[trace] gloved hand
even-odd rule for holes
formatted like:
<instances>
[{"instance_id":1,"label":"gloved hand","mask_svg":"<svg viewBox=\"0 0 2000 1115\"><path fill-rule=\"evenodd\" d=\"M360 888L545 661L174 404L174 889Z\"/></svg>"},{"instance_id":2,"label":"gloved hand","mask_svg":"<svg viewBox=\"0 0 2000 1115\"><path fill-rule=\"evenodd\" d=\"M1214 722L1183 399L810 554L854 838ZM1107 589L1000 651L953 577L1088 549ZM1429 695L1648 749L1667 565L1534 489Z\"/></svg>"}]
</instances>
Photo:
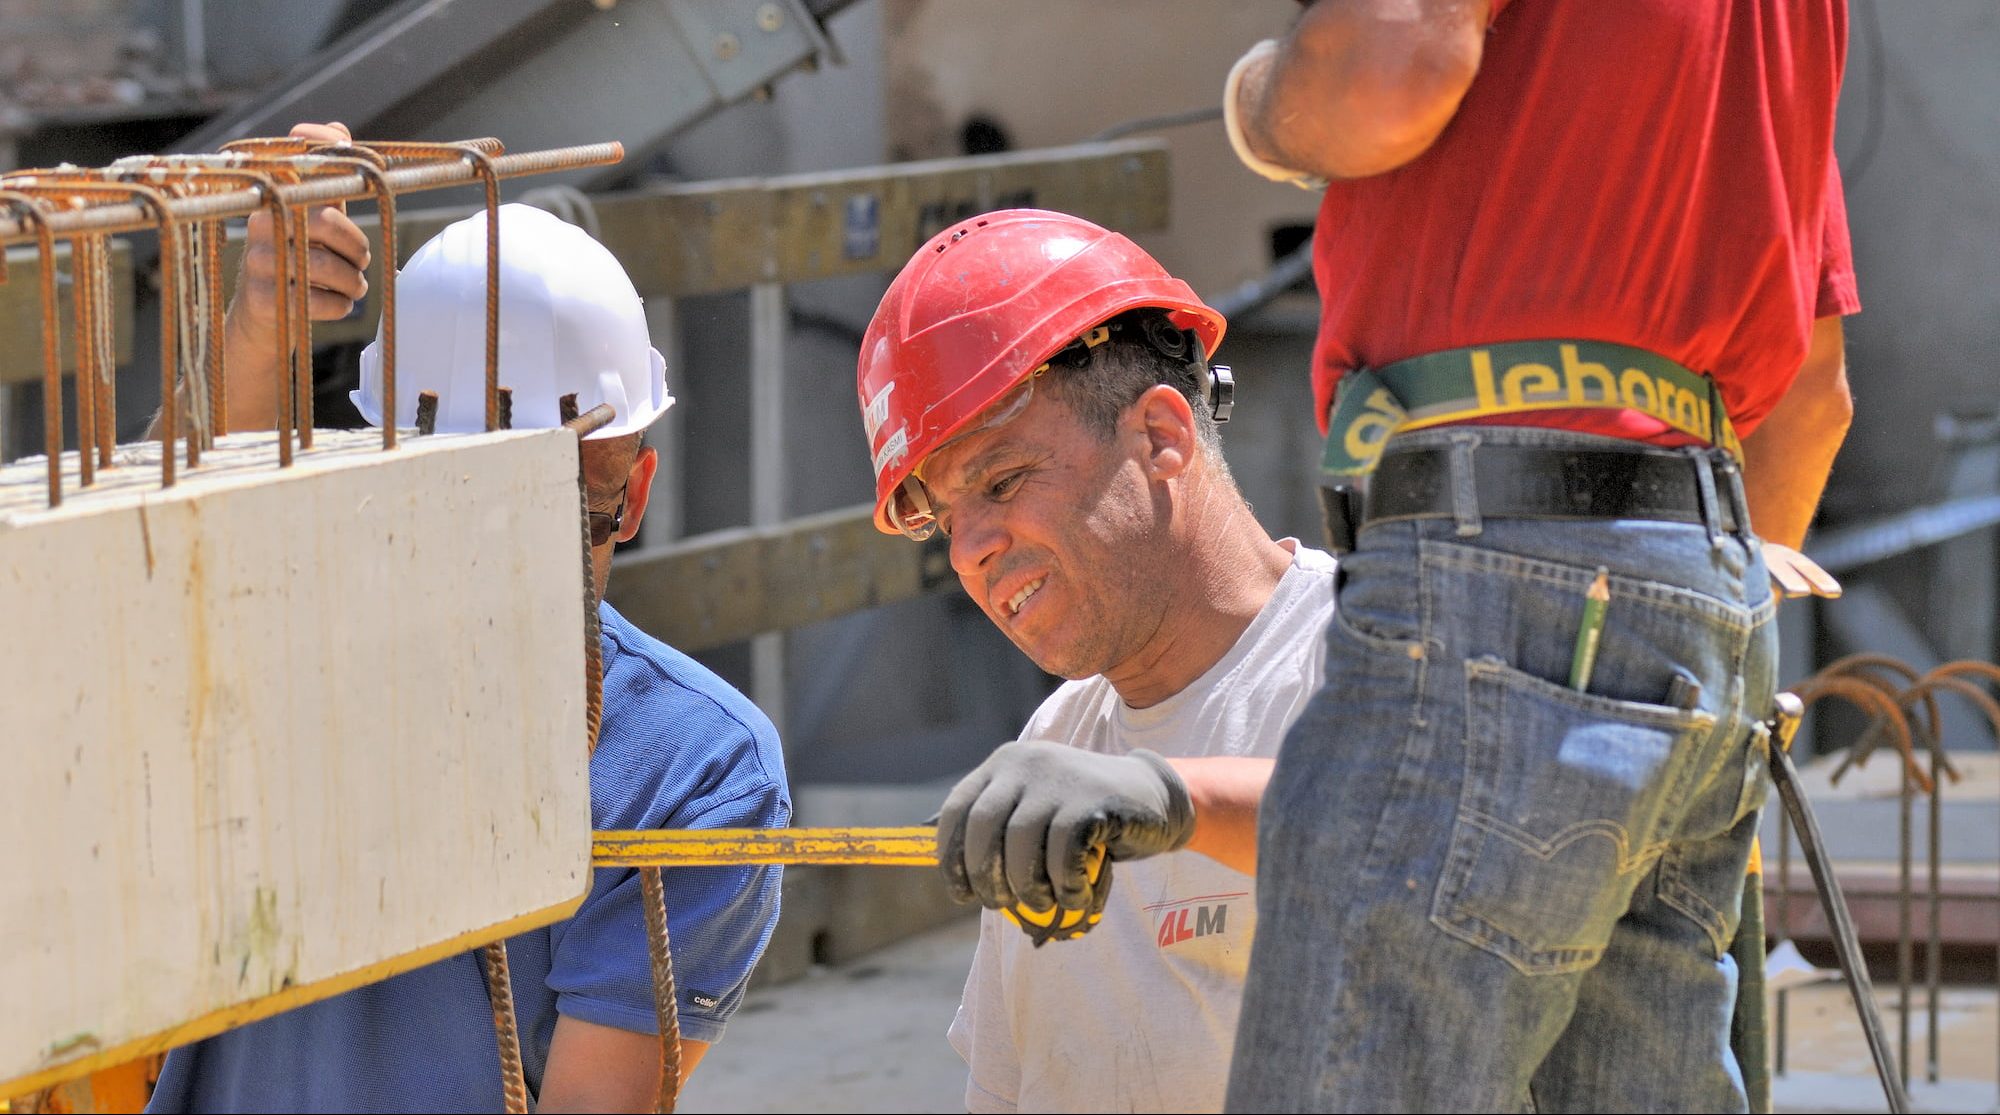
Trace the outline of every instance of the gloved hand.
<instances>
[{"instance_id":1,"label":"gloved hand","mask_svg":"<svg viewBox=\"0 0 2000 1115\"><path fill-rule=\"evenodd\" d=\"M1193 834L1194 809L1185 784L1163 757L1138 749L1126 756L1111 756L1043 741L1017 741L1005 744L954 788L941 810L938 825L940 864L953 899L999 909L1021 906L1033 911L1061 910L1100 912L1109 889L1109 866L1093 881L1092 861L1095 848L1102 847L1108 860L1135 859L1183 848Z\"/></svg>"}]
</instances>

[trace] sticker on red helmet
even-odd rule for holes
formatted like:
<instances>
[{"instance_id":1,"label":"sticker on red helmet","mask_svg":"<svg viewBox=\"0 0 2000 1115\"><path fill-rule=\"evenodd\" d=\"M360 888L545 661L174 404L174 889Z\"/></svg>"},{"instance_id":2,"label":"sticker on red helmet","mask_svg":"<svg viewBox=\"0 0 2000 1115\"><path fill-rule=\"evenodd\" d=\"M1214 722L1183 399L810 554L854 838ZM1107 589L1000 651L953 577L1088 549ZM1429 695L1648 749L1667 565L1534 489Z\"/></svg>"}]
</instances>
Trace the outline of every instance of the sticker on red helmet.
<instances>
[{"instance_id":1,"label":"sticker on red helmet","mask_svg":"<svg viewBox=\"0 0 2000 1115\"><path fill-rule=\"evenodd\" d=\"M892 380L881 388L868 402L864 408L864 423L867 440L872 445L880 428L887 419L889 396L897 384Z\"/></svg>"},{"instance_id":2,"label":"sticker on red helmet","mask_svg":"<svg viewBox=\"0 0 2000 1115\"><path fill-rule=\"evenodd\" d=\"M906 453L908 441L906 427L899 427L874 455L873 460L875 472L879 480L888 470L898 464Z\"/></svg>"}]
</instances>

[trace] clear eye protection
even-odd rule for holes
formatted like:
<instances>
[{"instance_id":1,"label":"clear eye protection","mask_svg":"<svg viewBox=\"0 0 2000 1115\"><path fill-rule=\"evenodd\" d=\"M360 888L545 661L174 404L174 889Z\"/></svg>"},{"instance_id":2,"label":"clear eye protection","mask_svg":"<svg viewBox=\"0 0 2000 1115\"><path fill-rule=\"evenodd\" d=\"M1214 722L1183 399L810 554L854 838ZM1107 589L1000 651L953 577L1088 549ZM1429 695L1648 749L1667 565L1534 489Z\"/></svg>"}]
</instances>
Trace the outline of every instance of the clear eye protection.
<instances>
[{"instance_id":1,"label":"clear eye protection","mask_svg":"<svg viewBox=\"0 0 2000 1115\"><path fill-rule=\"evenodd\" d=\"M1078 338L1028 373L1019 384L988 409L985 417L955 434L931 450L924 461L920 461L892 495L886 511L890 523L906 536L919 541L927 539L939 529L938 501L933 497L921 475L925 463L939 451L964 438L1003 426L1018 417L1032 401L1036 382L1057 362L1075 363L1088 358L1088 352L1110 340L1113 331L1107 326L1098 326Z\"/></svg>"},{"instance_id":2,"label":"clear eye protection","mask_svg":"<svg viewBox=\"0 0 2000 1115\"><path fill-rule=\"evenodd\" d=\"M919 478L912 474L892 493L886 511L890 523L905 536L915 541L923 541L935 534L938 524L927 488Z\"/></svg>"}]
</instances>

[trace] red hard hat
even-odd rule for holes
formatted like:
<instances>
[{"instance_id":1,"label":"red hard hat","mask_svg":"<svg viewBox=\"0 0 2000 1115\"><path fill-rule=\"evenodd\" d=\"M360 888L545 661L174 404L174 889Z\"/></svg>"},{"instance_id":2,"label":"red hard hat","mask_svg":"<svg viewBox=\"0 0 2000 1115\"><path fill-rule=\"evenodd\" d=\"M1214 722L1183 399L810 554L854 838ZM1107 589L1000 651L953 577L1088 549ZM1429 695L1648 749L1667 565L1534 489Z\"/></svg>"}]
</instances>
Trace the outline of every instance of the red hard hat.
<instances>
[{"instance_id":1,"label":"red hard hat","mask_svg":"<svg viewBox=\"0 0 2000 1115\"><path fill-rule=\"evenodd\" d=\"M863 338L856 385L875 473L877 528L887 533L909 533L890 504L925 457L1067 345L1120 313L1149 306L1165 310L1175 327L1194 330L1205 354L1213 354L1223 337L1226 321L1131 240L1075 216L1042 210L1012 208L962 221L935 236L905 265L885 294Z\"/></svg>"}]
</instances>

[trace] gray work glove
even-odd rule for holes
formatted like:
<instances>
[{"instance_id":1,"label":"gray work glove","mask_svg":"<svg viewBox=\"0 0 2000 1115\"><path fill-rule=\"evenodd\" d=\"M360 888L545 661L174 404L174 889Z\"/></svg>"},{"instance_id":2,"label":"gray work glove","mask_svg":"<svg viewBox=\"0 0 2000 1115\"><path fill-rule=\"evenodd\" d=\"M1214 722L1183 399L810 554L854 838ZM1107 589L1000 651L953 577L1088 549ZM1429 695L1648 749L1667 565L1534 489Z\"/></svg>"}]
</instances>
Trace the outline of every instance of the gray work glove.
<instances>
[{"instance_id":1,"label":"gray work glove","mask_svg":"<svg viewBox=\"0 0 2000 1115\"><path fill-rule=\"evenodd\" d=\"M953 789L939 814L938 831L940 865L953 898L961 903L975 901L989 908L1101 912L1109 886L1108 863L1100 876L1093 869L1096 850L1101 847L1108 860L1136 859L1176 850L1188 844L1194 829L1193 803L1181 778L1161 756L1141 748L1125 756L1111 756L1044 741L1015 741L1003 745Z\"/></svg>"}]
</instances>

